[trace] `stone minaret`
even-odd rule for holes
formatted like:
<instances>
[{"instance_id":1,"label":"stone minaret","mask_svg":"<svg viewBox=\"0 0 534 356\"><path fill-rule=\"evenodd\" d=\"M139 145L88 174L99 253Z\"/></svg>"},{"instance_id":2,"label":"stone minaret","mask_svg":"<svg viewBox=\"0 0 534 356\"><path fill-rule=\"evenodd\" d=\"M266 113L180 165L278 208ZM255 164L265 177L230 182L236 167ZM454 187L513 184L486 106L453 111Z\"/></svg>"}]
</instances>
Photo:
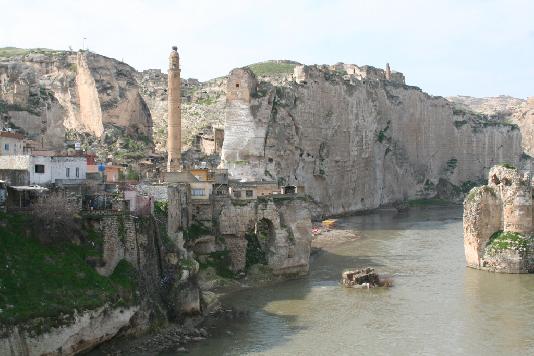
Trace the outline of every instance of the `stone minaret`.
<instances>
[{"instance_id":1,"label":"stone minaret","mask_svg":"<svg viewBox=\"0 0 534 356\"><path fill-rule=\"evenodd\" d=\"M389 63L386 63L386 70L385 72L386 80L391 80L391 71Z\"/></svg>"},{"instance_id":2,"label":"stone minaret","mask_svg":"<svg viewBox=\"0 0 534 356\"><path fill-rule=\"evenodd\" d=\"M181 170L181 86L179 62L179 57L176 46L172 46L172 51L169 57L168 82L168 127L167 148L168 152L167 171L170 172L176 172Z\"/></svg>"}]
</instances>

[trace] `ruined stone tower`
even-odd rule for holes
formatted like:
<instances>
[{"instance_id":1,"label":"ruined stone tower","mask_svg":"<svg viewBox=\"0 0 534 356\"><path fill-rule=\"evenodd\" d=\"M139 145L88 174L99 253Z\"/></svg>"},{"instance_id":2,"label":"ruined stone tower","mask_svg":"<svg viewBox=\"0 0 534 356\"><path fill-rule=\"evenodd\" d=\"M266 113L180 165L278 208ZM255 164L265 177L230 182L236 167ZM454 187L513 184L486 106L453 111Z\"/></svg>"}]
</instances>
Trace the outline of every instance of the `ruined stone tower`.
<instances>
[{"instance_id":1,"label":"ruined stone tower","mask_svg":"<svg viewBox=\"0 0 534 356\"><path fill-rule=\"evenodd\" d=\"M176 172L181 170L181 87L179 61L179 57L176 46L172 46L172 51L169 57L168 82L168 127L167 148L168 152L167 171L170 172Z\"/></svg>"},{"instance_id":2,"label":"ruined stone tower","mask_svg":"<svg viewBox=\"0 0 534 356\"><path fill-rule=\"evenodd\" d=\"M389 63L386 63L386 69L385 74L386 80L391 80L391 71Z\"/></svg>"}]
</instances>

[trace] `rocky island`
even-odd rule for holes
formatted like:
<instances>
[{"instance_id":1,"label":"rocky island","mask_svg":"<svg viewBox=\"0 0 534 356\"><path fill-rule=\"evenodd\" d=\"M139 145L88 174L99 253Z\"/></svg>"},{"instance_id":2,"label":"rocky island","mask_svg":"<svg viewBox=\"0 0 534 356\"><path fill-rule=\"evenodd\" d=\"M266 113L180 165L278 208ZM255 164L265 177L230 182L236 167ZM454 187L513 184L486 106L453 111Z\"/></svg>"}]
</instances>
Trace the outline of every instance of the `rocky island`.
<instances>
[{"instance_id":1,"label":"rocky island","mask_svg":"<svg viewBox=\"0 0 534 356\"><path fill-rule=\"evenodd\" d=\"M512 166L508 165L493 166L489 173L487 185L473 188L467 196L464 202L464 240L466 261L469 267L504 273L534 273L534 229L532 177L530 172L522 173Z\"/></svg>"}]
</instances>

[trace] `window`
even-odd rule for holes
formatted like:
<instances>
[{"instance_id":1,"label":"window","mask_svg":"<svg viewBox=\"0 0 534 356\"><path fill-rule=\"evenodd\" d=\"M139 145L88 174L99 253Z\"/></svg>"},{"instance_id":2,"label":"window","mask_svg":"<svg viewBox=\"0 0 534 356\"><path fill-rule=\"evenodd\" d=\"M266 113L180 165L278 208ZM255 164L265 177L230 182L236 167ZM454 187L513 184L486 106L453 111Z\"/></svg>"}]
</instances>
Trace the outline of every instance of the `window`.
<instances>
[{"instance_id":1,"label":"window","mask_svg":"<svg viewBox=\"0 0 534 356\"><path fill-rule=\"evenodd\" d=\"M235 191L233 192L234 198L241 198L241 191Z\"/></svg>"},{"instance_id":2,"label":"window","mask_svg":"<svg viewBox=\"0 0 534 356\"><path fill-rule=\"evenodd\" d=\"M246 197L253 197L253 191L251 190L246 190Z\"/></svg>"},{"instance_id":3,"label":"window","mask_svg":"<svg viewBox=\"0 0 534 356\"><path fill-rule=\"evenodd\" d=\"M36 164L34 167L34 172L37 173L45 173L45 166L41 164Z\"/></svg>"},{"instance_id":4,"label":"window","mask_svg":"<svg viewBox=\"0 0 534 356\"><path fill-rule=\"evenodd\" d=\"M79 176L79 167L76 167L75 170L75 174L78 179Z\"/></svg>"},{"instance_id":5,"label":"window","mask_svg":"<svg viewBox=\"0 0 534 356\"><path fill-rule=\"evenodd\" d=\"M239 88L239 83L236 83L236 88Z\"/></svg>"},{"instance_id":6,"label":"window","mask_svg":"<svg viewBox=\"0 0 534 356\"><path fill-rule=\"evenodd\" d=\"M5 143L7 144L4 144L4 149L5 151L9 151L9 144Z\"/></svg>"},{"instance_id":7,"label":"window","mask_svg":"<svg viewBox=\"0 0 534 356\"><path fill-rule=\"evenodd\" d=\"M70 177L70 168L67 167L66 170L66 177Z\"/></svg>"},{"instance_id":8,"label":"window","mask_svg":"<svg viewBox=\"0 0 534 356\"><path fill-rule=\"evenodd\" d=\"M203 188L193 188L192 191L192 196L204 196L205 194L205 189Z\"/></svg>"}]
</instances>

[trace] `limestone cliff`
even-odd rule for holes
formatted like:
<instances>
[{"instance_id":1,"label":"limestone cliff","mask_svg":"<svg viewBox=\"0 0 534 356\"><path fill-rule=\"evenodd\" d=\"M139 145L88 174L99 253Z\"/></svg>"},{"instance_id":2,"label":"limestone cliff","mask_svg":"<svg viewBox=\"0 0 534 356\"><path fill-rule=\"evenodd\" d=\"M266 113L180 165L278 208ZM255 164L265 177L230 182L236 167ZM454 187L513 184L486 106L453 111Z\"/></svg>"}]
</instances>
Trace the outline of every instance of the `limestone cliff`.
<instances>
[{"instance_id":1,"label":"limestone cliff","mask_svg":"<svg viewBox=\"0 0 534 356\"><path fill-rule=\"evenodd\" d=\"M62 148L65 139L69 132L77 134L82 133L101 138L107 128L116 127L130 135L144 136L150 139L152 124L150 111L139 93L139 88L135 78L136 71L125 63L87 51L74 52L43 50L20 50L11 56L9 51L0 51L0 110L3 125L20 129L30 137L43 142L46 148Z\"/></svg>"},{"instance_id":2,"label":"limestone cliff","mask_svg":"<svg viewBox=\"0 0 534 356\"><path fill-rule=\"evenodd\" d=\"M489 116L494 120L505 122L515 123L519 126L522 136L523 148L528 155L534 156L534 97L531 97L526 100L503 95L496 97L491 97L477 98L466 96L462 96L448 97L447 99L453 102L457 110L471 111L475 113Z\"/></svg>"},{"instance_id":3,"label":"limestone cliff","mask_svg":"<svg viewBox=\"0 0 534 356\"><path fill-rule=\"evenodd\" d=\"M222 164L233 176L251 180L274 179L285 185L303 186L307 194L323 205L325 212L331 214L375 208L379 206L401 200L431 197L448 187L456 191L482 178L494 164L501 162L519 164L522 154L520 131L517 126L488 120L483 117L453 110L453 106L444 98L431 96L414 87L403 84L404 76L400 75L390 80L383 79L380 70L371 70L377 77L364 78L324 66L296 66L293 78L275 86L263 81L247 95L237 93L246 89L253 75L250 71L233 70L227 82L227 99Z\"/></svg>"}]
</instances>

